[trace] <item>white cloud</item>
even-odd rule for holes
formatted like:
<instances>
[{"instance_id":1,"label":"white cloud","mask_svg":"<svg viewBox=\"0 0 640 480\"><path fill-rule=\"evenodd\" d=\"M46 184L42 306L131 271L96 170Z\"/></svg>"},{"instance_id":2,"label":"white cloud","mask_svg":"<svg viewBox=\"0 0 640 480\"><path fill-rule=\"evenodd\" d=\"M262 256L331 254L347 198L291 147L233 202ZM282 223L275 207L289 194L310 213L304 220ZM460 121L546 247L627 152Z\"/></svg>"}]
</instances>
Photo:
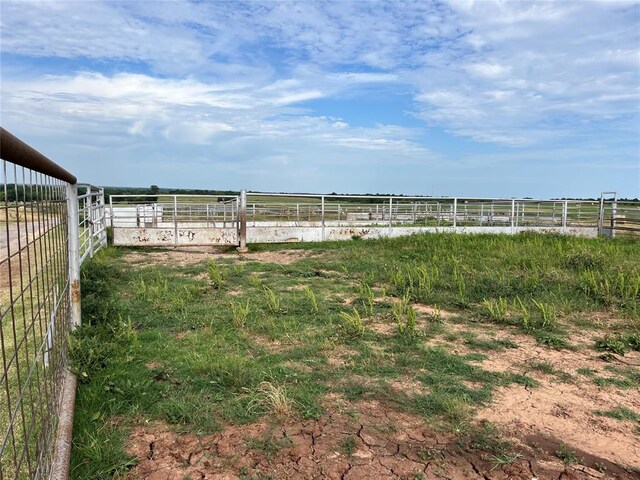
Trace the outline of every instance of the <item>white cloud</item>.
<instances>
[{"instance_id":1,"label":"white cloud","mask_svg":"<svg viewBox=\"0 0 640 480\"><path fill-rule=\"evenodd\" d=\"M120 141L134 149L136 144L178 145L217 149L220 158L244 159L250 154L262 158L291 160L290 165L300 165L299 154L311 147L353 162L380 161L385 154L397 161L430 161L435 158L424 131L382 125L366 128L357 126L380 119L367 118L366 112L352 111L352 117L311 110L310 100L323 99L322 108L329 109L335 100L346 102L352 98L378 100L401 93L413 99L413 105L396 105L391 119L408 110L428 128L435 128L479 142L514 147L540 148L555 143L582 145L583 139L595 136L605 145L625 134L628 157L638 154L640 95L640 5L636 2L608 1L469 1L429 2L406 0L397 2L205 1L112 1L0 2L3 62L1 103L3 123L24 126L54 136L70 130L83 137L73 144Z\"/></svg>"},{"instance_id":2,"label":"white cloud","mask_svg":"<svg viewBox=\"0 0 640 480\"><path fill-rule=\"evenodd\" d=\"M504 77L510 73L511 69L510 67L498 64L492 63L476 63L465 66L465 69L471 73L477 76L485 78L500 78Z\"/></svg>"}]
</instances>

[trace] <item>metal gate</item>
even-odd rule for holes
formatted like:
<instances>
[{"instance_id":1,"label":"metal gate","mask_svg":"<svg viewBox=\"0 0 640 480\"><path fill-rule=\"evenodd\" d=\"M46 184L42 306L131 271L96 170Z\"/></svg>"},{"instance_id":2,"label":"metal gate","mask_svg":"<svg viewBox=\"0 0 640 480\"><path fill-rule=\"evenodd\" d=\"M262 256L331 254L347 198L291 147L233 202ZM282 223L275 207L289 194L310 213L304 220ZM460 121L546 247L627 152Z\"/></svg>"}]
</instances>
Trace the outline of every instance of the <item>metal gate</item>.
<instances>
[{"instance_id":1,"label":"metal gate","mask_svg":"<svg viewBox=\"0 0 640 480\"><path fill-rule=\"evenodd\" d=\"M599 234L604 236L615 237L622 236L640 238L640 204L636 201L630 201L618 200L616 192L604 192L601 194L600 203L598 225Z\"/></svg>"},{"instance_id":2,"label":"metal gate","mask_svg":"<svg viewBox=\"0 0 640 480\"><path fill-rule=\"evenodd\" d=\"M159 195L111 195L107 219L107 224L111 226L113 231L113 244L120 246L179 246L188 245L193 246L224 245L235 246L239 245L239 224L238 220L239 196L183 195Z\"/></svg>"}]
</instances>

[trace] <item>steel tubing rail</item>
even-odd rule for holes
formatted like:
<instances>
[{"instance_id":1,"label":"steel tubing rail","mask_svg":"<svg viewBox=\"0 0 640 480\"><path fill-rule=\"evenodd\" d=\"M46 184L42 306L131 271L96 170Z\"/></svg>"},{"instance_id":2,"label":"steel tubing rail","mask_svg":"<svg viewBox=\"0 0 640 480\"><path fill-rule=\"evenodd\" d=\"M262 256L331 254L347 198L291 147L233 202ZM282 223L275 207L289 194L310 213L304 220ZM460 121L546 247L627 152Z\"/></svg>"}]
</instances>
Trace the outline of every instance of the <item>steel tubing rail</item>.
<instances>
[{"instance_id":1,"label":"steel tubing rail","mask_svg":"<svg viewBox=\"0 0 640 480\"><path fill-rule=\"evenodd\" d=\"M77 178L73 175L36 150L19 139L0 126L0 158L6 160L15 164L44 174L66 182L72 184L77 184Z\"/></svg>"}]
</instances>

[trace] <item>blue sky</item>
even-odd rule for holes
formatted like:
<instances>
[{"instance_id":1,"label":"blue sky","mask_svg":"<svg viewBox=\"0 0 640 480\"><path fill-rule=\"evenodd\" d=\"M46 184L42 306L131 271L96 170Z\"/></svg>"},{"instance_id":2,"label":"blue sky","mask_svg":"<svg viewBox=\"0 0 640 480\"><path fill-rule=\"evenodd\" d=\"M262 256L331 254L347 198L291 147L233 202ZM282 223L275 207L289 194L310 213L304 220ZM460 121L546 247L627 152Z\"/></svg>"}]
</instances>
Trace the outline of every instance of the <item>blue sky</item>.
<instances>
[{"instance_id":1,"label":"blue sky","mask_svg":"<svg viewBox=\"0 0 640 480\"><path fill-rule=\"evenodd\" d=\"M593 197L603 190L617 190L621 196L640 197L640 2L617 1L391 1L127 1L1 1L1 125L85 180L100 185L149 186L306 192L390 193L474 196Z\"/></svg>"}]
</instances>

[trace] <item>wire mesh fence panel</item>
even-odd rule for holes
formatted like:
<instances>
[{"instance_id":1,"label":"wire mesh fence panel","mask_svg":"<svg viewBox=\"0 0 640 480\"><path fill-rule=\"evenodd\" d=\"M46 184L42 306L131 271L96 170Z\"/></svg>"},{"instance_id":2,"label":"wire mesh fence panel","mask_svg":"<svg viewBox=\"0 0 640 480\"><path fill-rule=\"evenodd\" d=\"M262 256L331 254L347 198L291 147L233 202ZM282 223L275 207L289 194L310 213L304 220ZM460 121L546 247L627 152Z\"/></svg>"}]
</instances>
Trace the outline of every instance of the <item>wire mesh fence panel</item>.
<instances>
[{"instance_id":1,"label":"wire mesh fence panel","mask_svg":"<svg viewBox=\"0 0 640 480\"><path fill-rule=\"evenodd\" d=\"M0 341L2 349L0 380L0 478L43 478L47 476L51 461L56 429L61 375L66 363L67 342L69 330L68 220L65 182L2 160L2 182L0 224Z\"/></svg>"}]
</instances>

